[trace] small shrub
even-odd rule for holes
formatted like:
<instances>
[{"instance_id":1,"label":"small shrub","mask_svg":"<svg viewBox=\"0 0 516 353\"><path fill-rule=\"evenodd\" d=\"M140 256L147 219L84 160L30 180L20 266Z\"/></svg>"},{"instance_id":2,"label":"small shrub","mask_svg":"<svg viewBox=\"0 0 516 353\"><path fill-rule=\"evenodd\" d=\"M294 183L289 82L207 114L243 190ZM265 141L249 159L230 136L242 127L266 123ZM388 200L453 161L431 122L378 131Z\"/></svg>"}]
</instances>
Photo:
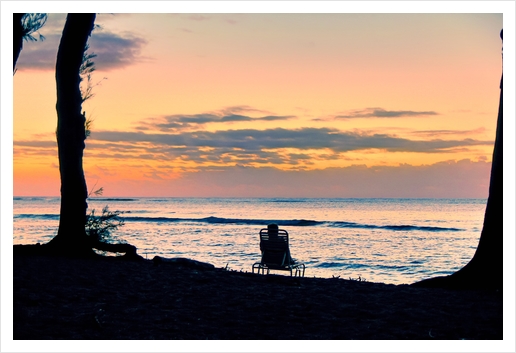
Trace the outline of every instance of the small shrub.
<instances>
[{"instance_id":1,"label":"small shrub","mask_svg":"<svg viewBox=\"0 0 516 353\"><path fill-rule=\"evenodd\" d=\"M351 281L362 282L366 282L368 281L364 278L360 276L359 276L355 279L351 277L349 277L350 282Z\"/></svg>"},{"instance_id":2,"label":"small shrub","mask_svg":"<svg viewBox=\"0 0 516 353\"><path fill-rule=\"evenodd\" d=\"M102 214L98 216L94 214L96 213L94 208L87 217L86 223L85 227L86 233L94 242L100 242L111 243L111 232L116 230L125 224L124 220L119 216L125 212L115 210L117 211L110 211L107 205L102 209Z\"/></svg>"}]
</instances>

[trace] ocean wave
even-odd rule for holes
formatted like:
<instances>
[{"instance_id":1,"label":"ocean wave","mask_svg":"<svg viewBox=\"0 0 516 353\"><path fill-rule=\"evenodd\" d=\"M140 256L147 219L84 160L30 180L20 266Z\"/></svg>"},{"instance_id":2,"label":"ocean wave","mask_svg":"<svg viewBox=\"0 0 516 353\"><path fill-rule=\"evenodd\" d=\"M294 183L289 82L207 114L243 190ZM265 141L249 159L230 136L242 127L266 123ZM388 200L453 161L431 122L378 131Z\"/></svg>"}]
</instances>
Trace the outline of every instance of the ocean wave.
<instances>
[{"instance_id":1,"label":"ocean wave","mask_svg":"<svg viewBox=\"0 0 516 353\"><path fill-rule=\"evenodd\" d=\"M332 227L343 228L350 228L373 229L383 229L395 231L418 231L441 232L460 231L464 231L464 229L449 227L422 226L410 225L378 225L362 224L350 222L328 222L328 225Z\"/></svg>"},{"instance_id":2,"label":"ocean wave","mask_svg":"<svg viewBox=\"0 0 516 353\"><path fill-rule=\"evenodd\" d=\"M254 225L265 226L274 223L280 226L315 226L325 223L311 220L298 219L290 220L275 220L253 219L245 219L223 218L210 216L205 218L182 218L160 217L144 217L131 216L122 218L127 221L146 222L154 222L158 223L167 222L178 223L182 222L197 223L220 224Z\"/></svg>"},{"instance_id":3,"label":"ocean wave","mask_svg":"<svg viewBox=\"0 0 516 353\"><path fill-rule=\"evenodd\" d=\"M267 200L267 202L276 203L300 203L307 202L307 200L305 199L270 199L272 200Z\"/></svg>"},{"instance_id":4,"label":"ocean wave","mask_svg":"<svg viewBox=\"0 0 516 353\"><path fill-rule=\"evenodd\" d=\"M196 223L219 224L247 225L260 226L264 227L269 224L276 224L281 227L306 227L323 226L341 228L372 229L381 229L395 231L413 231L436 232L448 232L465 231L465 229L454 228L450 227L421 226L411 225L378 225L364 224L349 222L331 222L301 219L284 220L262 219L245 219L216 217L212 216L203 218L184 218L162 217L134 216L134 213L128 212L132 216L120 215L124 220L130 222L170 223ZM26 219L30 218L37 219L59 219L59 214L18 214L13 217Z\"/></svg>"},{"instance_id":5,"label":"ocean wave","mask_svg":"<svg viewBox=\"0 0 516 353\"><path fill-rule=\"evenodd\" d=\"M339 262L330 261L324 262L313 265L313 267L320 268L340 268L348 270L352 269L371 268L375 268L381 270L391 270L404 271L413 269L409 266L405 265L387 265L379 263L369 263L371 262L366 263L354 262L343 261Z\"/></svg>"},{"instance_id":6,"label":"ocean wave","mask_svg":"<svg viewBox=\"0 0 516 353\"><path fill-rule=\"evenodd\" d=\"M92 198L87 201L89 202L101 201L103 202L107 201L118 202L130 202L139 201L139 199L127 198Z\"/></svg>"},{"instance_id":7,"label":"ocean wave","mask_svg":"<svg viewBox=\"0 0 516 353\"><path fill-rule=\"evenodd\" d=\"M314 267L319 268L327 268L325 269L332 268L352 269L367 268L372 266L368 264L355 263L351 263L343 261L344 262L333 262L329 261L331 262L324 262L314 265Z\"/></svg>"},{"instance_id":8,"label":"ocean wave","mask_svg":"<svg viewBox=\"0 0 516 353\"><path fill-rule=\"evenodd\" d=\"M343 265L343 263L337 262L324 262L317 264L312 267L323 268L333 268L342 267Z\"/></svg>"},{"instance_id":9,"label":"ocean wave","mask_svg":"<svg viewBox=\"0 0 516 353\"><path fill-rule=\"evenodd\" d=\"M59 200L59 198L55 197L28 197L22 196L24 197L13 197L13 201L42 201L55 200Z\"/></svg>"},{"instance_id":10,"label":"ocean wave","mask_svg":"<svg viewBox=\"0 0 516 353\"><path fill-rule=\"evenodd\" d=\"M12 216L15 219L33 219L46 220L50 220L59 219L59 214L16 214Z\"/></svg>"}]
</instances>

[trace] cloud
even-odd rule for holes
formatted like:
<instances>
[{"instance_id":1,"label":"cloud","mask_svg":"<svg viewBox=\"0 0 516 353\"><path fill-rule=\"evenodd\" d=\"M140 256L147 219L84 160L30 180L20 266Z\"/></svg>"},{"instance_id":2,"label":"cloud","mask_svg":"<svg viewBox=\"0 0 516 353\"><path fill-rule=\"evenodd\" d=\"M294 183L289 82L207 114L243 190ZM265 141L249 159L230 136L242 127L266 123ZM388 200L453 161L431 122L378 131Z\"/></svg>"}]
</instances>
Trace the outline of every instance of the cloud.
<instances>
[{"instance_id":1,"label":"cloud","mask_svg":"<svg viewBox=\"0 0 516 353\"><path fill-rule=\"evenodd\" d=\"M222 108L219 112L219 114L227 115L234 114L251 114L251 113L264 115L269 115L274 114L268 111L259 109L246 105L240 105L236 106L232 106L224 108Z\"/></svg>"},{"instance_id":2,"label":"cloud","mask_svg":"<svg viewBox=\"0 0 516 353\"><path fill-rule=\"evenodd\" d=\"M416 131L412 132L412 134L422 136L432 136L453 135L460 135L464 136L469 135L475 135L482 134L487 132L487 128L481 127L476 129L470 130L424 130Z\"/></svg>"},{"instance_id":3,"label":"cloud","mask_svg":"<svg viewBox=\"0 0 516 353\"><path fill-rule=\"evenodd\" d=\"M444 152L448 149L452 148L483 145L492 145L493 141L483 141L471 139L453 140L436 139L432 140L413 140L381 134L366 135L355 132L344 132L329 128L308 128L292 129L277 128L262 130L250 129L215 131L196 131L164 134L156 133L104 131L93 131L91 138L98 141L109 141L146 142L168 146L187 146L221 148L236 148L244 150L255 150L292 148L304 150L313 149L329 149L339 152L343 152L370 149L380 149L395 152L414 152L429 153ZM202 120L201 121L211 120L209 116ZM194 119L200 119L197 115Z\"/></svg>"},{"instance_id":4,"label":"cloud","mask_svg":"<svg viewBox=\"0 0 516 353\"><path fill-rule=\"evenodd\" d=\"M487 197L490 163L480 162L476 163L468 160L457 161L443 162L430 165L416 166L408 165L373 167L367 167L358 165L342 168L332 168L301 172L274 172L276 179L271 179L279 182L281 188L275 187L273 183L270 187L285 195L303 194L308 197L447 197ZM256 168L251 172L257 172Z\"/></svg>"},{"instance_id":5,"label":"cloud","mask_svg":"<svg viewBox=\"0 0 516 353\"><path fill-rule=\"evenodd\" d=\"M103 32L95 33L95 31L90 39L90 51L96 54L98 56L94 60L98 71L99 70L106 71L125 67L141 61L149 60L149 58L141 56L142 49L148 42L143 38L131 33L117 34L109 32Z\"/></svg>"},{"instance_id":6,"label":"cloud","mask_svg":"<svg viewBox=\"0 0 516 353\"><path fill-rule=\"evenodd\" d=\"M241 112L246 113L258 112L263 113L265 112L243 106L236 107L229 107L217 112L189 115L176 114L157 118L149 119L140 123L136 128L138 130L150 130L166 132L170 132L184 130L190 130L196 128L202 128L204 125L212 123L227 123L246 122L269 121L278 121L289 120L297 117L291 116L269 115L253 117L249 115L237 114Z\"/></svg>"},{"instance_id":7,"label":"cloud","mask_svg":"<svg viewBox=\"0 0 516 353\"><path fill-rule=\"evenodd\" d=\"M89 53L93 53L97 55L94 59L97 70L102 71L107 71L125 67L135 63L144 61L150 59L141 55L142 49L148 42L143 38L131 33L115 34L115 33L99 30L94 30L89 41ZM54 70L56 62L57 53L61 37L61 33L53 33L49 34L45 34L45 40L36 42L25 43L17 63L18 70Z\"/></svg>"},{"instance_id":8,"label":"cloud","mask_svg":"<svg viewBox=\"0 0 516 353\"><path fill-rule=\"evenodd\" d=\"M435 164L418 166L403 164L396 166L374 166L356 165L345 167L310 170L309 165L318 159L344 158L329 148L326 154L316 156L301 149L291 153L281 149L266 149L259 146L274 146L272 140L255 143L245 148L229 147L239 135L238 142L245 141L246 136L257 138L256 130L246 130L246 133L231 130L222 132L174 134L170 139L164 134L123 133L108 131L94 131L91 137L86 140L85 159L87 172L93 168L97 179L102 179L102 184L112 195L125 196L210 196L267 197L480 197L486 197L489 184L490 163L484 160L473 162L469 160L440 162ZM329 129L301 129L286 131L275 129L262 132L280 138L292 145L303 146L296 141L311 137L320 139L316 144L330 146L347 133ZM14 164L22 156L51 156L57 158L55 141L14 141ZM363 136L357 133L352 144L367 146L367 142L375 141L377 148L385 136ZM34 188L19 181L14 186L17 193L33 192ZM437 141L440 145L482 143L481 141L464 140L460 141ZM30 184L38 183L39 178L30 178ZM426 142L405 140L407 147L413 142ZM322 144L324 135L328 139ZM109 171L102 173L102 167Z\"/></svg>"},{"instance_id":9,"label":"cloud","mask_svg":"<svg viewBox=\"0 0 516 353\"><path fill-rule=\"evenodd\" d=\"M275 168L229 167L221 168L218 173L210 173L203 171L193 174L185 175L182 182L200 186L203 193L210 193L210 190L225 190L227 196L243 195L249 197L412 197L486 197L488 192L490 163L463 160L455 162L451 161L421 166L404 165L387 167L367 167L359 165L341 168L329 168L322 170L296 171L283 171Z\"/></svg>"},{"instance_id":10,"label":"cloud","mask_svg":"<svg viewBox=\"0 0 516 353\"><path fill-rule=\"evenodd\" d=\"M233 111L244 112L253 108L245 107L227 108L215 114L175 115L153 120L141 125L137 131L110 131L94 130L86 141L85 155L89 158L127 160L147 160L171 162L178 166L187 166L191 167L241 165L248 166L274 166L284 169L309 169L318 164L336 160L349 161L347 152L375 150L382 153L408 152L413 153L452 153L467 150L473 146L492 146L494 142L472 139L417 139L403 138L393 135L359 131L342 131L332 128L300 128L296 129L274 128L260 130L256 129L234 129L211 131L199 128L210 123L230 123L244 121L264 121L290 119L290 116L265 115L256 117L240 114L222 115ZM26 153L34 154L39 147L42 154L55 153L56 143L45 138L32 141L15 140L14 144L16 155L20 156Z\"/></svg>"},{"instance_id":11,"label":"cloud","mask_svg":"<svg viewBox=\"0 0 516 353\"><path fill-rule=\"evenodd\" d=\"M369 167L358 165L340 168L329 168L322 170L286 171L271 167L247 167L241 166L205 167L193 172L182 172L178 174L174 167L169 165L135 169L133 173L122 179L111 179L100 174L104 188L110 195L125 196L226 197L336 197L351 198L355 197L436 198L487 198L491 163L463 160L455 162L443 162L424 166L403 165L388 167ZM147 177L142 183L142 175ZM23 194L23 190L18 186L19 191Z\"/></svg>"},{"instance_id":12,"label":"cloud","mask_svg":"<svg viewBox=\"0 0 516 353\"><path fill-rule=\"evenodd\" d=\"M49 140L43 141L29 141L24 140L20 141L14 141L13 144L15 146L25 147L42 148L56 148L57 146L57 142L55 141L47 141Z\"/></svg>"},{"instance_id":13,"label":"cloud","mask_svg":"<svg viewBox=\"0 0 516 353\"><path fill-rule=\"evenodd\" d=\"M25 41L16 66L19 71L28 69L37 70L54 70L56 61L58 47L60 38L60 34L45 34L45 41L30 42L26 42Z\"/></svg>"},{"instance_id":14,"label":"cloud","mask_svg":"<svg viewBox=\"0 0 516 353\"><path fill-rule=\"evenodd\" d=\"M341 114L335 116L334 119L343 119L366 118L391 118L406 117L429 116L438 115L438 113L434 111L414 111L406 110L392 111L386 110L382 108L368 108L360 110L354 110Z\"/></svg>"}]
</instances>

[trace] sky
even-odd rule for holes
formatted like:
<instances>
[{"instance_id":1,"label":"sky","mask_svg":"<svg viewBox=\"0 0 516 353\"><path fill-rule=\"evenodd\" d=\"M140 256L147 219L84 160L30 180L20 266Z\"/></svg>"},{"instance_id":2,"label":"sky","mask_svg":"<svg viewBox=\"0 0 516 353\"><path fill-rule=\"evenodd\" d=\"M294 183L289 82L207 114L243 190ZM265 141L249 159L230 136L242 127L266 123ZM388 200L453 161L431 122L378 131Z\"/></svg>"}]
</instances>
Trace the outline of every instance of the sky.
<instances>
[{"instance_id":1,"label":"sky","mask_svg":"<svg viewBox=\"0 0 516 353\"><path fill-rule=\"evenodd\" d=\"M503 26L503 13L367 13L230 13L212 13L199 10L185 13L130 13L99 11L87 51L95 54L96 71L92 75L94 96L82 105L87 117L93 121L84 153L84 169L89 191L102 187L106 196L199 197L418 197L487 198L502 74L502 43L499 34ZM49 12L48 21L40 31L46 40L24 43L13 80L13 196L59 196L60 182L55 134L56 124L55 60L66 14Z\"/></svg>"}]
</instances>

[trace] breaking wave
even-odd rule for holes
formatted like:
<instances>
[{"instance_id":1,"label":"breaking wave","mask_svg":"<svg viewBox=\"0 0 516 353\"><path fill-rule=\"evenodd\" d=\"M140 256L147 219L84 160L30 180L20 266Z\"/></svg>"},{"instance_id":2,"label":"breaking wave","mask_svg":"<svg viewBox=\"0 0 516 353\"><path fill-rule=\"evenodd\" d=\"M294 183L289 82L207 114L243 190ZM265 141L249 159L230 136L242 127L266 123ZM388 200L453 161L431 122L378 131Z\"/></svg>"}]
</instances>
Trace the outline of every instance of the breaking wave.
<instances>
[{"instance_id":1,"label":"breaking wave","mask_svg":"<svg viewBox=\"0 0 516 353\"><path fill-rule=\"evenodd\" d=\"M451 232L464 231L465 229L446 227L425 226L411 225L383 225L365 224L349 222L334 222L300 219L284 220L262 219L247 219L212 217L200 218L183 218L161 217L129 216L121 215L121 218L128 222L170 223L194 223L217 224L247 225L264 226L274 223L284 227L312 227L321 226L341 228L370 229L381 229L395 231L413 231L436 232ZM17 214L13 218L30 218L44 220L52 220L59 219L59 214Z\"/></svg>"}]
</instances>

